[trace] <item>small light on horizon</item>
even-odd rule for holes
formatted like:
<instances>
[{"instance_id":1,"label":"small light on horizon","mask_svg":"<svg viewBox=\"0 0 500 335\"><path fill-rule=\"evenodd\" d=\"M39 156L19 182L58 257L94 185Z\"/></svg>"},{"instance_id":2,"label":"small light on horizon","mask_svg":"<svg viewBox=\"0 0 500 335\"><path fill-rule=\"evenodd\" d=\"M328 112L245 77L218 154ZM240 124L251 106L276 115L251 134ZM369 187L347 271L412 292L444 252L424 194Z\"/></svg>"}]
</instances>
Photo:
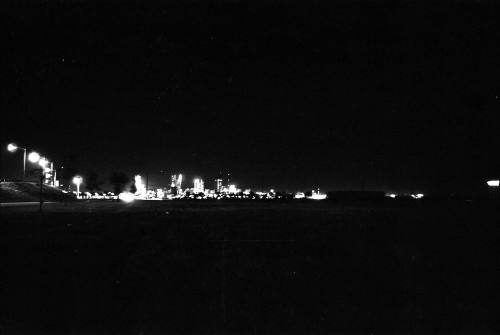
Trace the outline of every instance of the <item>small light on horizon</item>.
<instances>
[{"instance_id":1,"label":"small light on horizon","mask_svg":"<svg viewBox=\"0 0 500 335\"><path fill-rule=\"evenodd\" d=\"M28 160L33 163L37 163L40 159L40 155L36 152L31 152L28 156Z\"/></svg>"},{"instance_id":2,"label":"small light on horizon","mask_svg":"<svg viewBox=\"0 0 500 335\"><path fill-rule=\"evenodd\" d=\"M488 182L487 180L487 185L490 187L499 187L500 185L500 180L489 180Z\"/></svg>"},{"instance_id":3,"label":"small light on horizon","mask_svg":"<svg viewBox=\"0 0 500 335\"><path fill-rule=\"evenodd\" d=\"M297 192L294 196L295 199L301 199L305 198L305 194L302 192Z\"/></svg>"}]
</instances>

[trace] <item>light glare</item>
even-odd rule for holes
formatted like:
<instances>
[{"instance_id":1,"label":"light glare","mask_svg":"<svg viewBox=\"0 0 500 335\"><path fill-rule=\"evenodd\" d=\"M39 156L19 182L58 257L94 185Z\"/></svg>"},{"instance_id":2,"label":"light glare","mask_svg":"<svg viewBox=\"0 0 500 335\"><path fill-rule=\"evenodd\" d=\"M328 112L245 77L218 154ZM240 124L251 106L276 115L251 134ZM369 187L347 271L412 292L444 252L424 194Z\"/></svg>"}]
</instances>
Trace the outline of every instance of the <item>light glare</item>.
<instances>
[{"instance_id":1,"label":"light glare","mask_svg":"<svg viewBox=\"0 0 500 335\"><path fill-rule=\"evenodd\" d=\"M135 195L129 192L123 192L119 194L118 198L123 201L128 203L134 201L135 199Z\"/></svg>"},{"instance_id":2,"label":"light glare","mask_svg":"<svg viewBox=\"0 0 500 335\"><path fill-rule=\"evenodd\" d=\"M488 181L487 182L488 186L493 187L499 187L500 185L500 180L490 180Z\"/></svg>"},{"instance_id":3,"label":"light glare","mask_svg":"<svg viewBox=\"0 0 500 335\"><path fill-rule=\"evenodd\" d=\"M14 143L9 143L7 146L7 150L10 152L14 152L18 149L17 145L13 144Z\"/></svg>"},{"instance_id":4,"label":"light glare","mask_svg":"<svg viewBox=\"0 0 500 335\"><path fill-rule=\"evenodd\" d=\"M31 152L28 156L28 160L33 163L37 163L40 159L40 155L36 152Z\"/></svg>"},{"instance_id":5,"label":"light glare","mask_svg":"<svg viewBox=\"0 0 500 335\"><path fill-rule=\"evenodd\" d=\"M39 159L38 163L42 168L46 168L49 163L47 159L43 157Z\"/></svg>"}]
</instances>

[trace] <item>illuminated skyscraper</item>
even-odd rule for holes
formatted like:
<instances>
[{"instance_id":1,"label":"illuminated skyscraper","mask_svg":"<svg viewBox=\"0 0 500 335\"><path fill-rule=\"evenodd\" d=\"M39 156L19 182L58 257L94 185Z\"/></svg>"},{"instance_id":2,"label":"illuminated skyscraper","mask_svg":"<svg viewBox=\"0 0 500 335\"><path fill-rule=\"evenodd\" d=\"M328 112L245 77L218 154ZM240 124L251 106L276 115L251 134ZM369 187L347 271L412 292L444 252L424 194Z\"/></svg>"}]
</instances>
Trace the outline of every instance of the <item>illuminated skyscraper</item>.
<instances>
[{"instance_id":1,"label":"illuminated skyscraper","mask_svg":"<svg viewBox=\"0 0 500 335\"><path fill-rule=\"evenodd\" d=\"M174 194L178 194L181 193L182 189L182 174L178 174L180 175L172 175L171 178L171 187Z\"/></svg>"},{"instance_id":2,"label":"illuminated skyscraper","mask_svg":"<svg viewBox=\"0 0 500 335\"><path fill-rule=\"evenodd\" d=\"M194 185L193 192L196 193L204 193L204 183L202 179L200 178L195 178L194 181Z\"/></svg>"},{"instance_id":3,"label":"illuminated skyscraper","mask_svg":"<svg viewBox=\"0 0 500 335\"><path fill-rule=\"evenodd\" d=\"M215 182L215 190L218 194L219 193L222 191L222 187L223 185L222 184L223 180L221 179L216 179Z\"/></svg>"}]
</instances>

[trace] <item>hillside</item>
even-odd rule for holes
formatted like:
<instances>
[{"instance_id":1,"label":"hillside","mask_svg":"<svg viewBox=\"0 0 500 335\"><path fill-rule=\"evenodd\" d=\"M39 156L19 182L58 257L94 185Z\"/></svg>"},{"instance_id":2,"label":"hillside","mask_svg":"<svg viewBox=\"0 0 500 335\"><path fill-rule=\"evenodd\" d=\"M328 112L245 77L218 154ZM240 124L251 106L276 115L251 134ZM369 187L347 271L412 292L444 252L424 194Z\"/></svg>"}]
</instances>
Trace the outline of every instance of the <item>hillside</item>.
<instances>
[{"instance_id":1,"label":"hillside","mask_svg":"<svg viewBox=\"0 0 500 335\"><path fill-rule=\"evenodd\" d=\"M0 182L0 202L20 202L39 201L39 191L40 193L39 183L29 182ZM46 201L58 201L71 200L75 199L74 195L62 192L60 189L44 185L43 186L43 199Z\"/></svg>"}]
</instances>

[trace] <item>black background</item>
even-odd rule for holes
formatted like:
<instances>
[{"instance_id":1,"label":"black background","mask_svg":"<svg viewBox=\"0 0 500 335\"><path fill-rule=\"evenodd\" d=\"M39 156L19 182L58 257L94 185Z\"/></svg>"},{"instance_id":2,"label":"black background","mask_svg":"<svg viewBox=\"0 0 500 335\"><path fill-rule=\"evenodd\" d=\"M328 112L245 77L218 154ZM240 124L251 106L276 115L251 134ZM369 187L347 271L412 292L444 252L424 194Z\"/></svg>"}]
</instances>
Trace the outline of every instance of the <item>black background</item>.
<instances>
[{"instance_id":1,"label":"black background","mask_svg":"<svg viewBox=\"0 0 500 335\"><path fill-rule=\"evenodd\" d=\"M12 140L44 153L58 165L73 164L81 174L95 170L104 182L112 171L149 174L151 184L166 185L172 172L203 176L208 188L220 172L230 172L233 180L243 187L271 187L288 190L309 189L384 189L389 191L468 192L485 189L485 180L498 174L499 36L497 24L498 6L491 2L443 2L418 5L414 2L310 1L296 2L274 1L147 2L109 1L99 2L61 1L53 2L16 2L2 5L3 77L1 139L3 146ZM15 178L22 161L2 149L2 178Z\"/></svg>"}]
</instances>

